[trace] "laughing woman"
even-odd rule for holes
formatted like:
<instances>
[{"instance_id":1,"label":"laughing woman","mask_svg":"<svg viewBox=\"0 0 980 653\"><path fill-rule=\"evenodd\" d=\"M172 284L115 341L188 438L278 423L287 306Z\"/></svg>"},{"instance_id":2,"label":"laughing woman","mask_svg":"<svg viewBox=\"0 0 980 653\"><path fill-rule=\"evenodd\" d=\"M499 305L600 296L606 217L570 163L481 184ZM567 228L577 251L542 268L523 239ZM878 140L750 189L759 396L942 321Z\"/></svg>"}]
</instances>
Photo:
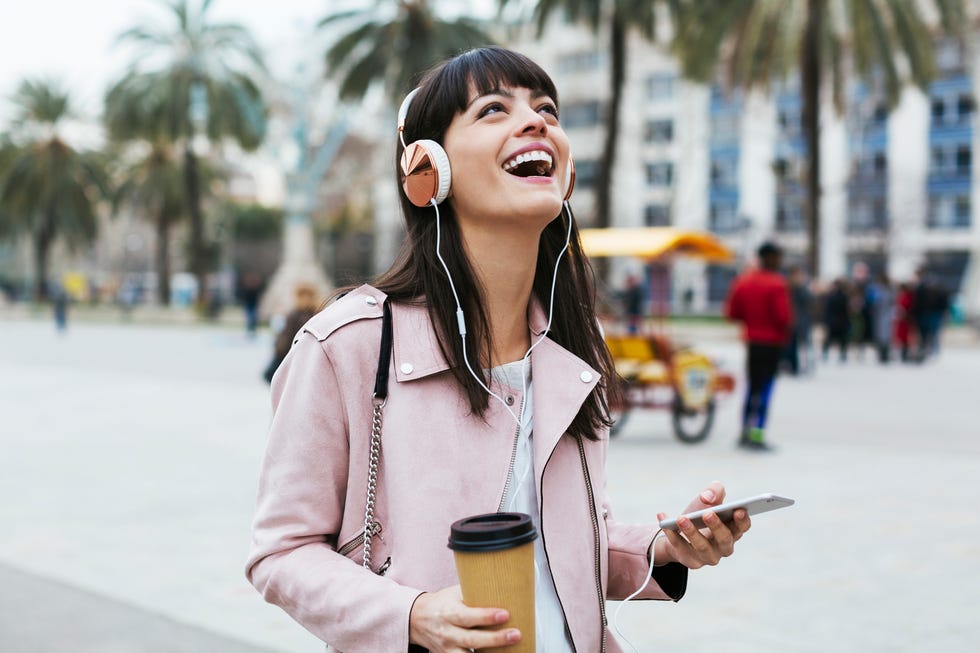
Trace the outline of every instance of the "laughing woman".
<instances>
[{"instance_id":1,"label":"laughing woman","mask_svg":"<svg viewBox=\"0 0 980 653\"><path fill-rule=\"evenodd\" d=\"M373 653L418 650L453 653L517 643L523 635L516 628L484 629L508 621L506 610L464 606L447 537L451 522L480 513L514 510L530 514L541 536L535 542L537 650L542 651L621 651L607 631L605 599L623 599L648 582L638 598L678 600L685 592L688 569L717 564L751 525L743 510L728 524L711 515L702 531L683 518L679 532L658 533L656 524L618 524L604 495L609 416L606 398L616 392L615 372L594 316L593 278L567 200L575 178L568 139L560 125L558 95L548 74L526 57L502 48L484 48L463 53L431 71L401 107L398 126L399 186L408 235L396 263L372 285L353 289L312 318L302 329L272 383L274 415L262 472L247 575L261 593L336 651ZM725 488L712 482L686 509L695 510L720 504Z\"/></svg>"}]
</instances>

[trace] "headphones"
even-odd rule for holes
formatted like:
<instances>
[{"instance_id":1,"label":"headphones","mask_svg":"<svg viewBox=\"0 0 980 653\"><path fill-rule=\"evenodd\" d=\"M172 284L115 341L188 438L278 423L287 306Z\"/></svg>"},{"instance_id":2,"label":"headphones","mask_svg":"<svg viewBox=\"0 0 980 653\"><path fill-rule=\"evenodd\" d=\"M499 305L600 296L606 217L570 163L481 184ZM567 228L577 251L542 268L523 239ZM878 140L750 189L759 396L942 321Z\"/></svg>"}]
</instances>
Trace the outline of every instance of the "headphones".
<instances>
[{"instance_id":1,"label":"headphones","mask_svg":"<svg viewBox=\"0 0 980 653\"><path fill-rule=\"evenodd\" d=\"M440 204L448 197L451 186L451 168L448 156L440 144L430 139L422 139L405 144L403 135L407 114L412 101L421 87L410 92L402 102L398 112L397 130L404 149L400 159L400 168L402 176L402 187L408 200L417 207L427 207L433 203ZM567 201L572 193L575 179L575 169L571 156L569 156L566 172L563 200Z\"/></svg>"}]
</instances>

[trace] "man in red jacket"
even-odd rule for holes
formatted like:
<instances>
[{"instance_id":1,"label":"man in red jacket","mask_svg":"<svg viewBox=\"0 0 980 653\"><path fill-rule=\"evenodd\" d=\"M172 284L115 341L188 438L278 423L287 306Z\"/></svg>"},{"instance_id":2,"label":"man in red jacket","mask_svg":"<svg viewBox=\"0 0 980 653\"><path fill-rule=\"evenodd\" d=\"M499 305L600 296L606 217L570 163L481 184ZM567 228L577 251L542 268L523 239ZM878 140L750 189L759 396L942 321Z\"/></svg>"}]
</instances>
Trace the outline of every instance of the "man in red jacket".
<instances>
[{"instance_id":1,"label":"man in red jacket","mask_svg":"<svg viewBox=\"0 0 980 653\"><path fill-rule=\"evenodd\" d=\"M788 287L786 282L779 272L782 261L782 249L770 242L765 242L758 250L759 267L745 272L734 281L725 305L725 317L743 324L743 338L747 345L747 365L748 389L743 411L742 429L739 446L752 450L763 451L771 449L765 442L764 431L769 403L780 359L790 335L793 318Z\"/></svg>"}]
</instances>

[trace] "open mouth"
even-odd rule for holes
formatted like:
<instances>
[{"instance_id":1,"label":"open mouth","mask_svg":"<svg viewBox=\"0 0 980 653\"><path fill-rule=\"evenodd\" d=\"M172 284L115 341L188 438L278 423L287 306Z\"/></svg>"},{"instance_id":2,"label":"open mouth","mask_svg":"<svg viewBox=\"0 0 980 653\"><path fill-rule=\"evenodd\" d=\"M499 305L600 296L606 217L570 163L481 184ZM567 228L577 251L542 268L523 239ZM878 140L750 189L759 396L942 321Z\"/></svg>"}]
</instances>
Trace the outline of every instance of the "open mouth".
<instances>
[{"instance_id":1,"label":"open mouth","mask_svg":"<svg viewBox=\"0 0 980 653\"><path fill-rule=\"evenodd\" d=\"M505 163L502 167L505 171L516 176L523 177L551 177L553 172L553 159L550 154L542 150L533 150L519 154Z\"/></svg>"}]
</instances>

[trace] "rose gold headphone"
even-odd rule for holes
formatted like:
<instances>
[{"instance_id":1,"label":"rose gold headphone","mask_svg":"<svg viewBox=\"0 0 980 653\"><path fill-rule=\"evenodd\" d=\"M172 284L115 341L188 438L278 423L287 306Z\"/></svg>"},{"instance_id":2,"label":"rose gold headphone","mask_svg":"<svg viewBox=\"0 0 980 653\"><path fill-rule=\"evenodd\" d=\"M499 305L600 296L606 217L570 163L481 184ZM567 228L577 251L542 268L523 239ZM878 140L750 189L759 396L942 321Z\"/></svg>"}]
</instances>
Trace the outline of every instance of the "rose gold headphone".
<instances>
[{"instance_id":1,"label":"rose gold headphone","mask_svg":"<svg viewBox=\"0 0 980 653\"><path fill-rule=\"evenodd\" d=\"M402 177L402 186L406 196L413 205L420 207L430 206L434 202L439 205L448 197L451 186L451 169L448 156L440 144L430 139L422 139L405 144L403 132L410 103L421 88L416 88L407 95L399 107L397 129L404 149L400 159L400 166ZM574 188L575 174L574 162L569 155L566 171L564 200L568 200Z\"/></svg>"}]
</instances>

